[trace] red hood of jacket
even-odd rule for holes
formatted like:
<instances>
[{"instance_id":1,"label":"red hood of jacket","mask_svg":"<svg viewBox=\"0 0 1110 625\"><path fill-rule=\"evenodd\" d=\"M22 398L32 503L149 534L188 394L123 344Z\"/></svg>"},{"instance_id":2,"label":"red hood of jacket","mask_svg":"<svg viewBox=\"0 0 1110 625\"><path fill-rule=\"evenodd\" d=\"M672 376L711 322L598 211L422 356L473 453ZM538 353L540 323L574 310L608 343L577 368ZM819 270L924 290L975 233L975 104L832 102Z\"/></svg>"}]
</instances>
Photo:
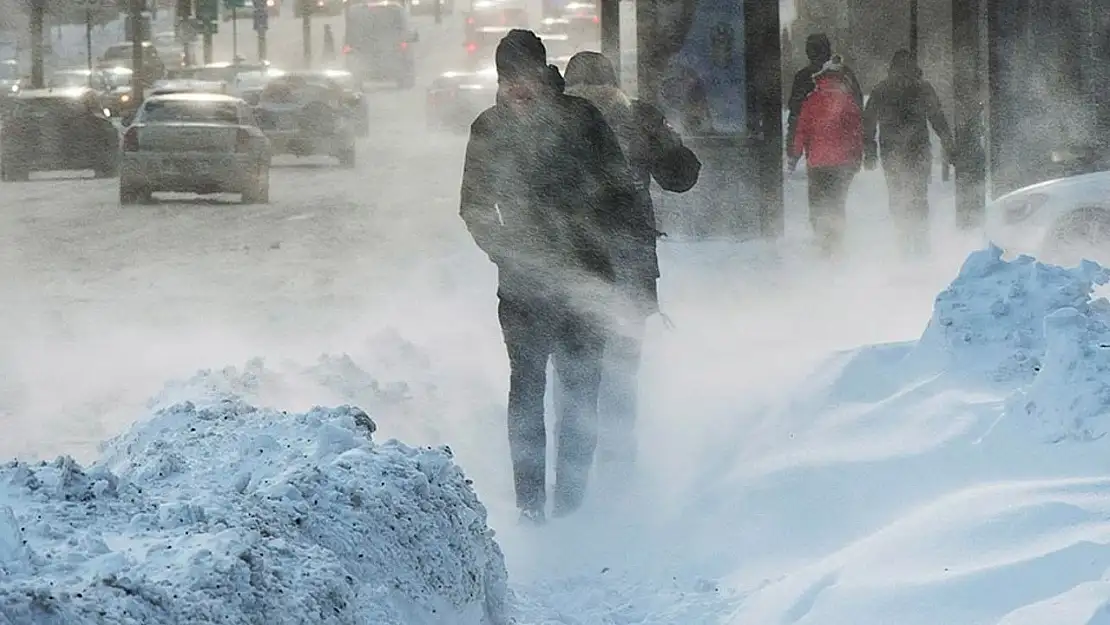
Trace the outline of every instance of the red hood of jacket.
<instances>
[{"instance_id":1,"label":"red hood of jacket","mask_svg":"<svg viewBox=\"0 0 1110 625\"><path fill-rule=\"evenodd\" d=\"M863 138L862 113L853 96L851 88L844 79L834 73L815 76L815 90L806 97L799 116L793 145L789 146L790 155L794 157L805 155L808 167L825 167L858 166L863 159Z\"/></svg>"}]
</instances>

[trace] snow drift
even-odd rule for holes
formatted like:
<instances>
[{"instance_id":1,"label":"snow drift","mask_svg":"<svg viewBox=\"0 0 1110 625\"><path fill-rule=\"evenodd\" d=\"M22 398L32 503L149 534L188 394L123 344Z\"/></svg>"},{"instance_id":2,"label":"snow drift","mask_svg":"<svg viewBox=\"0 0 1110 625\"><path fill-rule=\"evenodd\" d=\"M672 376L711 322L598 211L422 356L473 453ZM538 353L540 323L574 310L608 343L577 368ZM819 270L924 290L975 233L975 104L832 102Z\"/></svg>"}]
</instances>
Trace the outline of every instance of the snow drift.
<instances>
[{"instance_id":1,"label":"snow drift","mask_svg":"<svg viewBox=\"0 0 1110 625\"><path fill-rule=\"evenodd\" d=\"M189 384L168 387L152 417L105 446L102 459L85 469L66 456L49 463L29 464L17 461L0 468L0 623L15 625L107 623L306 623L407 625L456 624L491 625L504 622L507 592L504 560L487 524L486 511L447 448L412 448L395 441L373 442L375 424L362 410L349 406L292 413L247 404L234 389L249 390L258 373L249 371L236 377L203 374ZM192 395L192 401L175 401L178 395Z\"/></svg>"},{"instance_id":2,"label":"snow drift","mask_svg":"<svg viewBox=\"0 0 1110 625\"><path fill-rule=\"evenodd\" d=\"M1110 303L1092 293L1110 279L1108 271L1090 262L1071 269L1045 265L1024 256L1008 263L994 247L971 254L951 285L937 296L932 318L918 341L866 347L838 355L806 383L804 394L769 415L760 437L769 450L748 458L726 483L759 514L784 521L774 529L758 528L759 538L781 553L752 553L762 566L737 568L733 586L744 596L728 623L807 624L836 623L922 625L1022 624L1089 625L1110 623L1110 477L1106 463L1110 425Z\"/></svg>"}]
</instances>

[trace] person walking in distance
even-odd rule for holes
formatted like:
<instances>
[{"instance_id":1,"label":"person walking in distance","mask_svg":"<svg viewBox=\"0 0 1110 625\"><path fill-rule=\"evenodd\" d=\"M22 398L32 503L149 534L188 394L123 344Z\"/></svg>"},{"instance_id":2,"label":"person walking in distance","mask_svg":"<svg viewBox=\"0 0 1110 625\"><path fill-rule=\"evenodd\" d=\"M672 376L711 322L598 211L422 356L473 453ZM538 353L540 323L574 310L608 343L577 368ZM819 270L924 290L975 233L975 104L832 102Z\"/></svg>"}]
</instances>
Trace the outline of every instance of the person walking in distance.
<instances>
[{"instance_id":1,"label":"person walking in distance","mask_svg":"<svg viewBox=\"0 0 1110 625\"><path fill-rule=\"evenodd\" d=\"M846 217L846 199L851 182L860 169L864 154L862 114L849 81L844 74L840 57L834 55L814 77L815 89L803 102L793 142L789 147L789 166L792 171L803 155L807 162L809 217L821 254L828 258L841 250Z\"/></svg>"},{"instance_id":2,"label":"person walking in distance","mask_svg":"<svg viewBox=\"0 0 1110 625\"><path fill-rule=\"evenodd\" d=\"M795 73L788 101L788 112L786 146L793 144L798 120L803 103L809 94L816 88L815 77L834 55L830 39L824 33L814 33L807 37L805 47L808 64ZM848 86L858 107L862 109L864 105L863 91L858 80L850 67L841 60L840 71L843 79Z\"/></svg>"},{"instance_id":3,"label":"person walking in distance","mask_svg":"<svg viewBox=\"0 0 1110 625\"><path fill-rule=\"evenodd\" d=\"M879 83L872 92L863 114L867 169L873 169L880 157L887 184L890 208L902 250L911 256L927 252L929 233L928 185L933 161L929 129L930 124L939 137L950 163L954 155L952 135L934 87L926 80L909 50L899 50L893 56L886 79Z\"/></svg>"},{"instance_id":4,"label":"person walking in distance","mask_svg":"<svg viewBox=\"0 0 1110 625\"><path fill-rule=\"evenodd\" d=\"M583 502L597 441L597 408L608 311L614 296L615 268L613 242L633 238L631 213L638 208L632 174L616 136L597 109L586 100L566 95L558 69L547 64L545 45L532 31L513 29L500 42L495 53L498 87L495 105L481 113L471 125L461 188L460 214L475 241L498 268L499 319L509 359L508 429L517 505L523 522L541 523L546 519L546 438L544 406L547 361L554 360L560 404L556 427L556 459L553 514L559 517L577 510Z\"/></svg>"},{"instance_id":5,"label":"person walking in distance","mask_svg":"<svg viewBox=\"0 0 1110 625\"><path fill-rule=\"evenodd\" d=\"M600 476L617 473L621 479L634 462L636 447L634 428L637 410L638 378L646 320L659 311L656 285L660 274L656 246L659 235L650 190L652 178L667 191L686 192L698 181L701 163L657 108L643 101L630 99L622 92L612 63L599 52L585 51L575 54L567 63L565 76L568 94L585 98L597 107L616 134L630 163L636 184L636 210L628 230L634 237L618 241L617 266L618 301L613 313L613 327L607 343L599 406L599 442L596 465Z\"/></svg>"},{"instance_id":6,"label":"person walking in distance","mask_svg":"<svg viewBox=\"0 0 1110 625\"><path fill-rule=\"evenodd\" d=\"M324 61L329 63L336 61L336 54L334 34L330 25L326 24L325 23L323 33L323 41L322 54Z\"/></svg>"}]
</instances>

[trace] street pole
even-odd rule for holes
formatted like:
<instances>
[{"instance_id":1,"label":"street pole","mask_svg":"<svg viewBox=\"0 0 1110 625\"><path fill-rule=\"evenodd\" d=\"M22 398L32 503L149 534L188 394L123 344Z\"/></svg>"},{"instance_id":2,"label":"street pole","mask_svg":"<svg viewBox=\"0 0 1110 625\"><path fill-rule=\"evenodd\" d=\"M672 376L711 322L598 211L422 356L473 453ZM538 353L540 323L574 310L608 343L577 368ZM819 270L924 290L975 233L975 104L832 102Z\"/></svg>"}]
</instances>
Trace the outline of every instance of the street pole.
<instances>
[{"instance_id":1,"label":"street pole","mask_svg":"<svg viewBox=\"0 0 1110 625\"><path fill-rule=\"evenodd\" d=\"M258 58L260 62L265 62L267 59L267 29L259 29L257 32L257 42Z\"/></svg>"},{"instance_id":2,"label":"street pole","mask_svg":"<svg viewBox=\"0 0 1110 625\"><path fill-rule=\"evenodd\" d=\"M237 15L238 7L235 7L232 11L232 19L231 19L233 39L233 51L232 60L235 61L238 57L238 27L237 29L238 20Z\"/></svg>"},{"instance_id":3,"label":"street pole","mask_svg":"<svg viewBox=\"0 0 1110 625\"><path fill-rule=\"evenodd\" d=\"M130 0L130 6L131 28L130 37L132 44L132 102L137 104L142 102L145 88L145 82L143 74L142 19L143 0Z\"/></svg>"},{"instance_id":4,"label":"street pole","mask_svg":"<svg viewBox=\"0 0 1110 625\"><path fill-rule=\"evenodd\" d=\"M620 0L600 0L600 41L602 54L611 62L618 77L618 84L621 75L620 24Z\"/></svg>"},{"instance_id":5,"label":"street pole","mask_svg":"<svg viewBox=\"0 0 1110 625\"><path fill-rule=\"evenodd\" d=\"M311 68L312 62L311 27L311 18L307 11L307 5L302 20L303 57L305 69Z\"/></svg>"},{"instance_id":6,"label":"street pole","mask_svg":"<svg viewBox=\"0 0 1110 625\"><path fill-rule=\"evenodd\" d=\"M910 0L910 12L909 17L910 21L909 44L909 48L914 60L917 61L919 53L919 0Z\"/></svg>"},{"instance_id":7,"label":"street pole","mask_svg":"<svg viewBox=\"0 0 1110 625\"><path fill-rule=\"evenodd\" d=\"M982 0L952 0L953 32L953 69L955 145L956 150L955 169L955 193L957 225L962 228L973 228L979 224L986 201L986 166L985 151L982 147L984 80L981 56L982 32L981 26Z\"/></svg>"},{"instance_id":8,"label":"street pole","mask_svg":"<svg viewBox=\"0 0 1110 625\"><path fill-rule=\"evenodd\" d=\"M434 23L438 25L442 23L442 4L444 0L432 0L435 2L434 7Z\"/></svg>"},{"instance_id":9,"label":"street pole","mask_svg":"<svg viewBox=\"0 0 1110 625\"><path fill-rule=\"evenodd\" d=\"M30 23L31 69L31 80L33 88L40 89L45 86L43 62L45 0L32 0Z\"/></svg>"},{"instance_id":10,"label":"street pole","mask_svg":"<svg viewBox=\"0 0 1110 625\"><path fill-rule=\"evenodd\" d=\"M86 7L85 14L85 32L86 46L87 68L89 72L88 79L88 84L90 88L93 86L93 66L92 43L92 15L91 8Z\"/></svg>"}]
</instances>

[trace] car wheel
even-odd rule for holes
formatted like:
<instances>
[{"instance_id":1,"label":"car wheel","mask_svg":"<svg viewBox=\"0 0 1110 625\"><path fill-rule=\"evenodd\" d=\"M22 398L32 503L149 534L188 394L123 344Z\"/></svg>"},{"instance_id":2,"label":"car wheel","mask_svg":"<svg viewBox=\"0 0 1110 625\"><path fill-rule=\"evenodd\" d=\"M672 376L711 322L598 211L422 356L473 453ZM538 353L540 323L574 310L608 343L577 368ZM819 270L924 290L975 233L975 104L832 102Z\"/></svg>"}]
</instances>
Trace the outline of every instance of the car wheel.
<instances>
[{"instance_id":1,"label":"car wheel","mask_svg":"<svg viewBox=\"0 0 1110 625\"><path fill-rule=\"evenodd\" d=\"M1046 238L1041 255L1042 260L1063 266L1076 266L1083 260L1092 260L1110 268L1110 210L1102 207L1087 207L1075 210L1060 219L1052 228Z\"/></svg>"},{"instance_id":2,"label":"car wheel","mask_svg":"<svg viewBox=\"0 0 1110 625\"><path fill-rule=\"evenodd\" d=\"M251 181L250 186L241 193L241 204L269 204L269 167L266 165L259 165Z\"/></svg>"},{"instance_id":3,"label":"car wheel","mask_svg":"<svg viewBox=\"0 0 1110 625\"><path fill-rule=\"evenodd\" d=\"M121 181L119 192L120 201L121 205L147 204L152 202L152 190L148 188L143 187L133 184L128 184Z\"/></svg>"},{"instance_id":4,"label":"car wheel","mask_svg":"<svg viewBox=\"0 0 1110 625\"><path fill-rule=\"evenodd\" d=\"M21 182L28 181L29 179L30 172L10 165L0 165L0 180L7 182Z\"/></svg>"},{"instance_id":5,"label":"car wheel","mask_svg":"<svg viewBox=\"0 0 1110 625\"><path fill-rule=\"evenodd\" d=\"M346 148L336 155L341 166L346 169L353 169L356 165L356 150L354 146Z\"/></svg>"}]
</instances>

